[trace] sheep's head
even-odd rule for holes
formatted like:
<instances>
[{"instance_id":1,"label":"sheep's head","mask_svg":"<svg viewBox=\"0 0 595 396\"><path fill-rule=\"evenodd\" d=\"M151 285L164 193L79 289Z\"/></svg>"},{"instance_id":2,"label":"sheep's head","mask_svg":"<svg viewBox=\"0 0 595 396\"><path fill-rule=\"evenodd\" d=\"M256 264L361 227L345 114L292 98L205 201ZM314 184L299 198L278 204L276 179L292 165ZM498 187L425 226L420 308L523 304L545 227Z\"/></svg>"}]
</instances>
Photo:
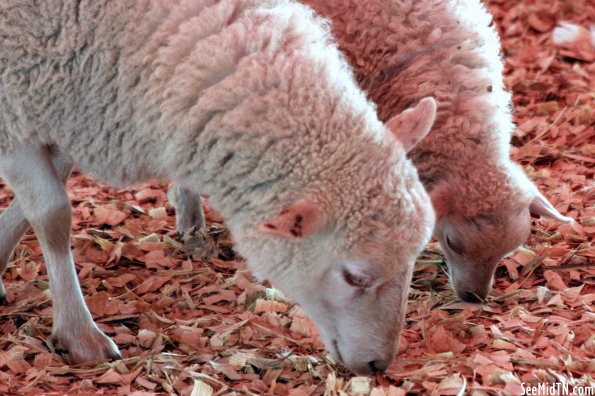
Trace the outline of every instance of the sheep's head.
<instances>
[{"instance_id":1,"label":"sheep's head","mask_svg":"<svg viewBox=\"0 0 595 396\"><path fill-rule=\"evenodd\" d=\"M527 238L530 232L531 213L570 223L570 218L561 215L537 189L518 167L510 165L501 169L491 169L486 171L482 180L485 184L479 187L484 196L474 195L468 191L461 191L461 186L477 186L471 175L465 175L463 180L441 184L430 193L438 216L434 235L442 246L450 272L450 280L457 295L462 301L478 303L486 298L491 287L495 271L501 259L518 248Z\"/></svg>"},{"instance_id":2,"label":"sheep's head","mask_svg":"<svg viewBox=\"0 0 595 396\"><path fill-rule=\"evenodd\" d=\"M479 303L487 297L492 284L493 276L501 258L513 251L527 239L529 232L530 217L528 210L521 210L515 213L509 213L490 215L482 215L470 217L452 216L443 217L437 221L434 237L440 242L450 270L450 280L457 295L462 301Z\"/></svg>"},{"instance_id":3,"label":"sheep's head","mask_svg":"<svg viewBox=\"0 0 595 396\"><path fill-rule=\"evenodd\" d=\"M319 328L326 345L336 360L358 374L366 374L387 369L393 360L406 310L409 286L416 257L430 238L434 225L433 208L412 164L403 158L404 152L399 148L400 158L386 156L366 157L364 162L372 163L369 168L351 167L352 186L330 194L324 187L341 185L334 180L310 188L294 201L249 232L250 242L245 238L238 238L238 246L259 277L267 279L301 306ZM398 126L413 125L425 134L431 126L416 120L415 110L404 114ZM426 101L421 108L429 106L435 109L435 105ZM418 139L411 135L410 143ZM338 179L347 175L335 175ZM377 173L370 173L373 168Z\"/></svg>"},{"instance_id":4,"label":"sheep's head","mask_svg":"<svg viewBox=\"0 0 595 396\"><path fill-rule=\"evenodd\" d=\"M385 370L393 360L406 309L409 286L416 257L429 239L433 230L434 218L431 203L418 181L412 191L399 194L384 192L375 196L363 213L359 210L337 215L334 208L326 208L308 199L301 199L285 209L275 218L258 227L263 236L280 238L276 243L269 243L258 253L262 256L256 261L267 260L267 272L260 271L259 275L268 279L277 287L302 306L320 330L326 345L336 360L360 375ZM409 203L403 208L403 194L410 194Z\"/></svg>"}]
</instances>

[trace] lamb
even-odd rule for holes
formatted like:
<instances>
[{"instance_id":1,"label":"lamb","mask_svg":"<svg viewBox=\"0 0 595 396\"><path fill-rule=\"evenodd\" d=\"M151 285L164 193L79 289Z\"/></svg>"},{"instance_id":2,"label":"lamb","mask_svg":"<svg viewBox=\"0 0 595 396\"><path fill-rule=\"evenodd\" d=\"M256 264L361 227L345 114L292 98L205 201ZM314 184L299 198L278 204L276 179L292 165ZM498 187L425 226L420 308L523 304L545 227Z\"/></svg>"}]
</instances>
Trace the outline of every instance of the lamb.
<instances>
[{"instance_id":1,"label":"lamb","mask_svg":"<svg viewBox=\"0 0 595 396\"><path fill-rule=\"evenodd\" d=\"M487 297L499 259L526 241L530 230L530 213L548 217L564 222L573 221L557 211L509 156L509 145L513 129L511 113L511 96L503 87L503 64L499 54L499 38L491 24L491 17L479 0L372 0L364 2L353 0L302 0L331 21L333 34L354 69L359 85L377 105L380 119L385 121L425 96L433 95L439 104L435 126L430 134L414 148L410 155L431 198L437 217L434 236L441 244L449 266L453 288L460 299L470 302L479 302ZM190 216L182 210L179 232L183 232ZM185 197L186 201L197 201L196 197Z\"/></svg>"},{"instance_id":2,"label":"lamb","mask_svg":"<svg viewBox=\"0 0 595 396\"><path fill-rule=\"evenodd\" d=\"M487 297L499 259L526 241L530 227L530 213L572 223L572 218L563 216L552 206L509 155L510 142L514 126L511 115L511 95L504 89L499 37L491 22L491 17L479 0L449 0L393 1L373 0L363 3L356 0L304 0L322 15L332 18L332 31L356 72L356 80L377 105L380 119L387 120L421 98L430 95L435 96L439 105L435 127L429 136L417 145L410 155L431 198L438 217L434 235L441 245L449 264L451 280L458 296L464 301L477 302Z\"/></svg>"},{"instance_id":3,"label":"lamb","mask_svg":"<svg viewBox=\"0 0 595 396\"><path fill-rule=\"evenodd\" d=\"M405 153L431 129L436 113L436 102L428 97L383 124L357 84L323 22L308 7L285 0L181 0L61 1L3 0L0 9L0 174L16 194L13 202L0 217L0 274L4 271L15 244L31 223L44 253L54 305L52 342L71 364L119 357L117 346L95 325L83 299L69 246L71 207L63 185L74 162L84 171L119 186L151 179L176 180L183 190L208 193L214 208L223 215L242 255L254 272L262 274L303 307L320 329L326 345L337 360L361 375L390 366L405 314L408 290L415 258L430 237L435 221L430 199Z\"/></svg>"}]
</instances>

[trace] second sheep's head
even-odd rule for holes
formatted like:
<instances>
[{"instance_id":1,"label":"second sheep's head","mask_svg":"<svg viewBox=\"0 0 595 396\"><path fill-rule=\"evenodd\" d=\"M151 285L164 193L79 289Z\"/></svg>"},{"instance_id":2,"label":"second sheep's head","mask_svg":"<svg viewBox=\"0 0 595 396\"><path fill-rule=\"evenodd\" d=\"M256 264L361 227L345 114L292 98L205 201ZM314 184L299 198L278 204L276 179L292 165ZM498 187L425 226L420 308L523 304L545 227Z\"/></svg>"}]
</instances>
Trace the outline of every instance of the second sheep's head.
<instances>
[{"instance_id":1,"label":"second sheep's head","mask_svg":"<svg viewBox=\"0 0 595 396\"><path fill-rule=\"evenodd\" d=\"M519 166L508 160L500 166L496 167L479 166L469 172L482 175L484 182L481 188L483 196L467 200L468 196L474 193L464 190L477 186L464 181L474 176L462 174L458 179L442 182L430 192L436 212L437 220L434 236L440 243L444 252L450 272L450 279L456 295L465 302L479 303L486 299L490 291L496 269L501 259L518 248L529 237L532 214L568 223L574 220L559 213L540 192Z\"/></svg>"}]
</instances>

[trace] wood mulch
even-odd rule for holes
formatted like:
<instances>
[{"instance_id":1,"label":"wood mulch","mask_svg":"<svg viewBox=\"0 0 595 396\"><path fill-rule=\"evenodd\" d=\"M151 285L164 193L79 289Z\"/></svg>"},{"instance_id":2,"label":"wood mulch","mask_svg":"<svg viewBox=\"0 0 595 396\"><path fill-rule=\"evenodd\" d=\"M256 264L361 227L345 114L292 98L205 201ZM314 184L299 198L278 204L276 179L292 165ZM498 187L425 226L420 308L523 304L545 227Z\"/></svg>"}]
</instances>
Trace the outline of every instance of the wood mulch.
<instances>
[{"instance_id":1,"label":"wood mulch","mask_svg":"<svg viewBox=\"0 0 595 396\"><path fill-rule=\"evenodd\" d=\"M512 153L560 211L578 220L576 225L563 225L546 219L534 219L530 239L498 268L494 288L485 306L457 302L448 283L445 266L436 244L430 244L417 264L398 358L387 373L370 378L354 377L334 364L303 311L269 285L259 285L233 250L233 244L218 214L208 211L209 236L182 241L175 235L174 214L166 199L167 186L152 183L121 190L98 184L86 175L76 175L67 183L74 209L72 246L86 300L99 326L116 341L125 359L121 361L80 367L67 366L46 344L51 330L52 308L41 251L32 232L21 243L4 277L9 305L0 308L0 394L99 394L144 395L162 394L201 395L238 394L312 395L370 394L374 396L415 394L450 395L522 394L521 384L566 383L572 386L595 386L595 204L595 48L584 43L552 44L552 32L558 22L569 21L587 29L595 23L595 3L588 0L490 0L489 5L503 39L507 86L514 91L516 125ZM0 208L6 207L12 198L9 190L0 184Z\"/></svg>"}]
</instances>

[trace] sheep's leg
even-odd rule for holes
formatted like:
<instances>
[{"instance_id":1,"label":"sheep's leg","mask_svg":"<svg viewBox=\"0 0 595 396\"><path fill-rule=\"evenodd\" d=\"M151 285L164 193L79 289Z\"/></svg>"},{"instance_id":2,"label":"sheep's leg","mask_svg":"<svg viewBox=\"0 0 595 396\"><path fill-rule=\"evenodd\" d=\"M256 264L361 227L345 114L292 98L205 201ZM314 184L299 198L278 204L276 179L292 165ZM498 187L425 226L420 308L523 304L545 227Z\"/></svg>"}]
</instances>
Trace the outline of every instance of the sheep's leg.
<instances>
[{"instance_id":1,"label":"sheep's leg","mask_svg":"<svg viewBox=\"0 0 595 396\"><path fill-rule=\"evenodd\" d=\"M25 218L18 204L18 200L16 198L0 216L0 305L6 304L6 292L1 279L16 246L20 240L29 228L29 223ZM51 150L53 166L63 183L66 183L72 168L72 163L69 157L56 149L52 148Z\"/></svg>"},{"instance_id":2,"label":"sheep's leg","mask_svg":"<svg viewBox=\"0 0 595 396\"><path fill-rule=\"evenodd\" d=\"M176 182L174 195L171 204L176 208L176 229L179 235L183 235L190 231L194 228L196 230L203 230L206 226L201 200L200 194ZM170 194L170 199L172 198L172 194Z\"/></svg>"},{"instance_id":3,"label":"sheep's leg","mask_svg":"<svg viewBox=\"0 0 595 396\"><path fill-rule=\"evenodd\" d=\"M29 228L29 224L22 214L18 203L13 201L9 207L0 215L0 305L6 304L6 292L3 284L1 278L7 266L13 251L18 242Z\"/></svg>"},{"instance_id":4,"label":"sheep's leg","mask_svg":"<svg viewBox=\"0 0 595 396\"><path fill-rule=\"evenodd\" d=\"M18 146L10 154L0 157L0 173L12 188L18 198L18 204L24 215L34 229L41 245L45 260L52 294L54 312L52 334L52 341L56 351L64 354L67 361L71 363L80 363L103 359L119 358L119 352L116 346L95 324L83 298L70 249L71 205L58 172L52 163L50 150L46 147L35 146Z\"/></svg>"}]
</instances>

